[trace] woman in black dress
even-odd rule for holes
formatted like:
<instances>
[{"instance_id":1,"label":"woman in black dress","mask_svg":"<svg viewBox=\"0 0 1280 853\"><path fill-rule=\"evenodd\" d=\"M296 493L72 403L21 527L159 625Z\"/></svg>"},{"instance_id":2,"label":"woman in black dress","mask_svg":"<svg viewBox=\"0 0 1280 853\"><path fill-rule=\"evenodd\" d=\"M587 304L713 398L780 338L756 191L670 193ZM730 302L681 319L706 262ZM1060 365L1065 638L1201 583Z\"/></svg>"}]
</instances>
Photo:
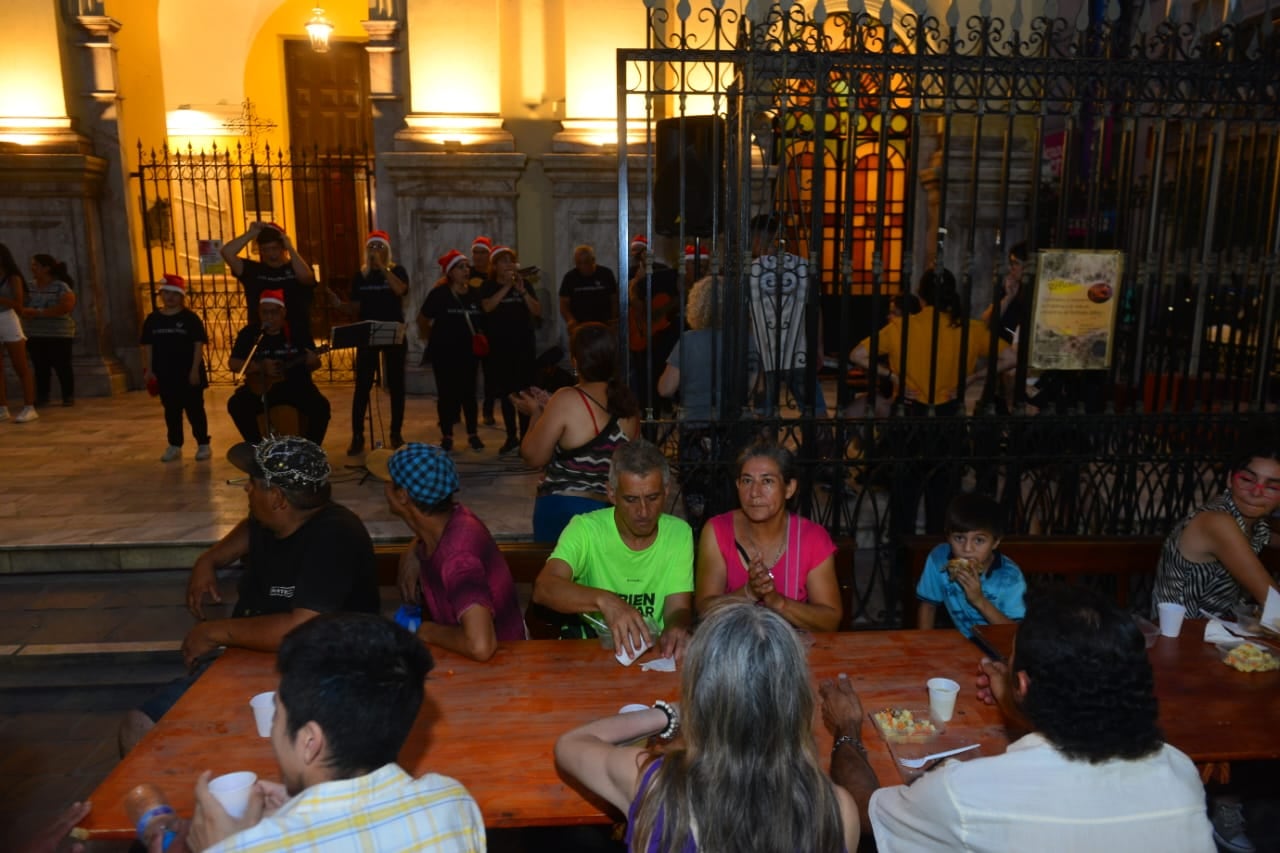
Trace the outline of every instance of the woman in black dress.
<instances>
[{"instance_id":1,"label":"woman in black dress","mask_svg":"<svg viewBox=\"0 0 1280 853\"><path fill-rule=\"evenodd\" d=\"M535 352L534 320L541 316L542 308L534 293L519 273L515 251L508 247L500 246L493 249L490 256L490 277L479 289L480 305L485 313L491 349L484 363L486 397L499 399L507 438L499 453L506 454L519 449L520 441L529 426L529 416L522 413L518 416L510 395L520 393L534 384Z\"/></svg>"}]
</instances>

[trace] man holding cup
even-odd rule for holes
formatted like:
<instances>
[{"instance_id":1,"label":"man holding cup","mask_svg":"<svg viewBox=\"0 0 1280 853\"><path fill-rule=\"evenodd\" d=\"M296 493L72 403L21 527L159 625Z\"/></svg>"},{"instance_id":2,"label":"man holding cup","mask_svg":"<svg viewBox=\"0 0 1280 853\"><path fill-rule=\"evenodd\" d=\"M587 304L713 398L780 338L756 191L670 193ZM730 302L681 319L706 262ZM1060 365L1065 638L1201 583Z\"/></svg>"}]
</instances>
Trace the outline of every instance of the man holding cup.
<instances>
[{"instance_id":1,"label":"man holding cup","mask_svg":"<svg viewBox=\"0 0 1280 853\"><path fill-rule=\"evenodd\" d=\"M910 785L879 788L864 756L845 745L856 743L863 717L861 704L846 678L821 684L824 720L837 738L831 776L849 789L872 828L880 853L904 850L1140 850L1215 851L1202 784L1194 764L1185 754L1164 742L1157 724L1157 704L1143 636L1132 619L1094 591L1074 586L1057 586L1031 598L1015 639L1015 651L1009 664L983 659L978 680L978 697L1001 708L1010 727L1028 731L999 756L947 762Z\"/></svg>"}]
</instances>

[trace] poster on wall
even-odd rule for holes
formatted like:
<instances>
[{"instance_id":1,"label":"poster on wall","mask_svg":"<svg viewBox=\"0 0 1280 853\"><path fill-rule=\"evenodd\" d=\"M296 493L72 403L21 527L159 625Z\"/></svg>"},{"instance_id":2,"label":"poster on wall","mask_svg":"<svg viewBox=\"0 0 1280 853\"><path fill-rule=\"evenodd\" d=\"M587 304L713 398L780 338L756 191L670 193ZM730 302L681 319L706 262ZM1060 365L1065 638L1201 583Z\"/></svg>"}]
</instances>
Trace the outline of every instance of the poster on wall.
<instances>
[{"instance_id":1,"label":"poster on wall","mask_svg":"<svg viewBox=\"0 0 1280 853\"><path fill-rule=\"evenodd\" d=\"M1123 270L1123 253L1115 250L1046 250L1039 253L1034 292L1029 366L1038 369L1071 370L1097 370L1109 368L1113 357L1114 334Z\"/></svg>"},{"instance_id":2,"label":"poster on wall","mask_svg":"<svg viewBox=\"0 0 1280 853\"><path fill-rule=\"evenodd\" d=\"M198 249L201 273L204 275L219 274L225 273L225 262L220 253L223 243L221 239L199 239L198 244Z\"/></svg>"}]
</instances>

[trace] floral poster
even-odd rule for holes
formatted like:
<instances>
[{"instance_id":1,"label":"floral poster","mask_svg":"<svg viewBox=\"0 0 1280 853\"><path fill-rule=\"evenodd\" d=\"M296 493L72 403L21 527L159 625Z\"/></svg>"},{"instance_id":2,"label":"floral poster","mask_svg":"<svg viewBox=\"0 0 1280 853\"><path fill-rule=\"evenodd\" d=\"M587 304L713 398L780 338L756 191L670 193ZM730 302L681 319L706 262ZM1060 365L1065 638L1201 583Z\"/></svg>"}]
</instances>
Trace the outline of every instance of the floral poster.
<instances>
[{"instance_id":1,"label":"floral poster","mask_svg":"<svg viewBox=\"0 0 1280 853\"><path fill-rule=\"evenodd\" d=\"M1111 250L1047 250L1039 253L1034 295L1029 365L1033 368L1064 370L1095 370L1109 368L1113 355L1114 333L1123 267L1123 252Z\"/></svg>"}]
</instances>

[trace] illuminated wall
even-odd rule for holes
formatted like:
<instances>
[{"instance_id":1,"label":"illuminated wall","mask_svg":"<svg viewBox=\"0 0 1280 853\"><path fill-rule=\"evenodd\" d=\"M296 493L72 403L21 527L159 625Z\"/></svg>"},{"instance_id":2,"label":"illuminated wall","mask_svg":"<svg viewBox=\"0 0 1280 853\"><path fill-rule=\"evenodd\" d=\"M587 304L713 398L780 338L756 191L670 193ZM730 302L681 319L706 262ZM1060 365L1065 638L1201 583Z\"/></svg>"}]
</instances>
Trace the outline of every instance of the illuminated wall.
<instances>
[{"instance_id":1,"label":"illuminated wall","mask_svg":"<svg viewBox=\"0 0 1280 853\"><path fill-rule=\"evenodd\" d=\"M3 0L3 46L0 50L0 140L27 144L41 142L40 131L66 129L68 112L62 86L62 70L56 4L47 0Z\"/></svg>"},{"instance_id":2,"label":"illuminated wall","mask_svg":"<svg viewBox=\"0 0 1280 853\"><path fill-rule=\"evenodd\" d=\"M411 61L411 111L418 114L499 115L501 103L501 51L513 45L509 22L502 21L497 0L407 0L408 47Z\"/></svg>"}]
</instances>

